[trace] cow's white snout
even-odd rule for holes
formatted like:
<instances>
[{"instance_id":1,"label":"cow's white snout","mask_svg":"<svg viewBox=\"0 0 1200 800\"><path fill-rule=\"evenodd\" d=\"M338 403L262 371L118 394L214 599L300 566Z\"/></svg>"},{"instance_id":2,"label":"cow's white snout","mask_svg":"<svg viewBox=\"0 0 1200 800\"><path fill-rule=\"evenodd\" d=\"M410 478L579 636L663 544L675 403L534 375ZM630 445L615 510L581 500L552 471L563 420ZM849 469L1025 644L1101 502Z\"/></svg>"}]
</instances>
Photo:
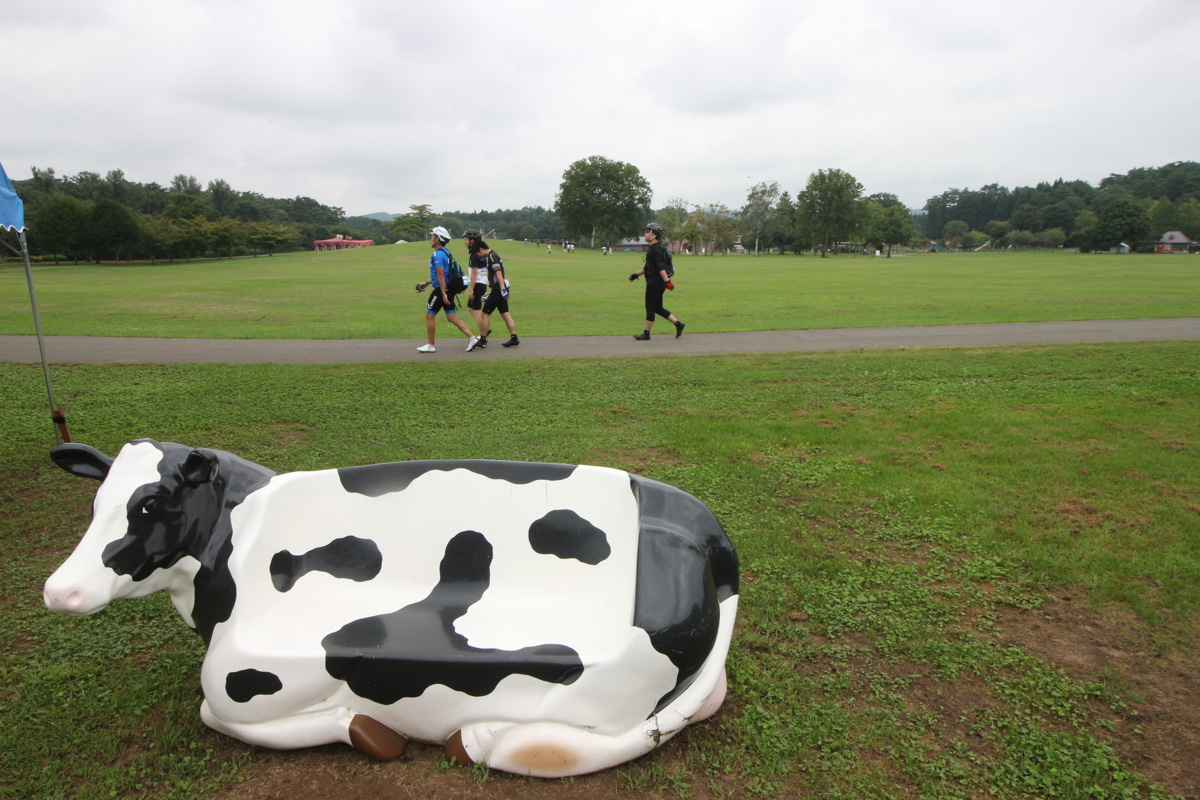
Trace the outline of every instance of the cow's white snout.
<instances>
[{"instance_id":1,"label":"cow's white snout","mask_svg":"<svg viewBox=\"0 0 1200 800\"><path fill-rule=\"evenodd\" d=\"M84 605L84 591L77 589L64 593L46 588L44 592L44 600L47 608L53 611L59 611L71 613L80 613Z\"/></svg>"},{"instance_id":2,"label":"cow's white snout","mask_svg":"<svg viewBox=\"0 0 1200 800\"><path fill-rule=\"evenodd\" d=\"M104 608L112 598L112 593L89 591L87 587L75 582L56 580L57 575L52 575L47 581L44 587L43 597L46 607L52 611L77 615L88 615L93 614Z\"/></svg>"}]
</instances>

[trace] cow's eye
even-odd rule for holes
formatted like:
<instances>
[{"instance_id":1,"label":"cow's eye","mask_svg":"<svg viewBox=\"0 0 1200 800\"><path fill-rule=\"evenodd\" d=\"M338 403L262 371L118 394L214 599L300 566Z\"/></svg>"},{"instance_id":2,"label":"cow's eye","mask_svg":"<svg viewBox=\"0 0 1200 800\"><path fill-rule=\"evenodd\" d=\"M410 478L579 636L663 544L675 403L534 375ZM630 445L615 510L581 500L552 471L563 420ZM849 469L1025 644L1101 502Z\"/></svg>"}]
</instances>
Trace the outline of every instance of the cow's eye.
<instances>
[{"instance_id":1,"label":"cow's eye","mask_svg":"<svg viewBox=\"0 0 1200 800\"><path fill-rule=\"evenodd\" d=\"M145 515L151 514L158 510L159 506L159 499L153 495L142 500L139 505L138 513Z\"/></svg>"}]
</instances>

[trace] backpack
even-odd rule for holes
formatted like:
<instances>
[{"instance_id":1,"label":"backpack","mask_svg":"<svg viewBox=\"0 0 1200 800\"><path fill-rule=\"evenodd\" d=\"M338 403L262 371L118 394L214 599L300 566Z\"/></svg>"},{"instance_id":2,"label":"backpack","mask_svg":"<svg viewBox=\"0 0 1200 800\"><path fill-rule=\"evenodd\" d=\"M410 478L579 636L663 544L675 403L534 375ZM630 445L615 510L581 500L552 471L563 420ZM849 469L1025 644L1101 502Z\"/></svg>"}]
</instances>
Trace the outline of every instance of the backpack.
<instances>
[{"instance_id":1,"label":"backpack","mask_svg":"<svg viewBox=\"0 0 1200 800\"><path fill-rule=\"evenodd\" d=\"M444 273L447 285L446 290L448 295L453 296L463 291L466 285L467 279L461 267L457 261L447 248L446 253L449 260L449 265L445 268Z\"/></svg>"},{"instance_id":2,"label":"backpack","mask_svg":"<svg viewBox=\"0 0 1200 800\"><path fill-rule=\"evenodd\" d=\"M675 273L672 256L669 249L664 248L666 255L666 266L665 270L668 277L668 281L672 280Z\"/></svg>"}]
</instances>

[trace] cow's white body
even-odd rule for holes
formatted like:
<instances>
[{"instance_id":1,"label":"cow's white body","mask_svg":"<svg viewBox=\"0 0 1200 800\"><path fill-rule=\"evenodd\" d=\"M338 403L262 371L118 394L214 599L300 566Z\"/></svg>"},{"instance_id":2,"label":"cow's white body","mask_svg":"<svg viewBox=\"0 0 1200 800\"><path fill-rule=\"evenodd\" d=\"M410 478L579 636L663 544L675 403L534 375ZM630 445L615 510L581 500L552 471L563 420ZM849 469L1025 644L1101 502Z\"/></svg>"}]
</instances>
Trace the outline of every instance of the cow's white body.
<instances>
[{"instance_id":1,"label":"cow's white body","mask_svg":"<svg viewBox=\"0 0 1200 800\"><path fill-rule=\"evenodd\" d=\"M680 671L634 623L640 511L627 473L599 467L577 467L567 478L516 483L464 469L429 471L401 490L372 496L346 491L337 470L274 475L231 510L232 550L227 566L236 588L236 603L227 619L214 625L202 671L204 721L213 728L253 744L284 750L350 740L349 725L355 715L366 715L408 738L442 744L457 733L471 760L508 771L545 776L580 774L616 765L647 752L691 722L714 712L724 697L724 666L738 600L736 593L722 600L715 642L692 682L656 712L656 704L674 689ZM481 597L453 620L453 630L475 648L510 652L552 643L575 651L584 669L571 683L552 682L524 674L509 674L481 697L434 682L419 695L382 703L361 696L327 670L324 638L359 619L391 614L419 603L437 589L449 539L464 531L481 533L491 547L489 582ZM137 488L160 480L158 445L145 441L125 446L96 496L95 520L75 553L46 583L46 603L53 609L92 614L112 598L166 589L189 625L192 621L192 583L200 563L189 555L138 583L102 567L99 554L126 532L126 502ZM373 542L381 557L374 577L338 577L320 569L303 573L284 591L272 581L273 558L314 552L346 537ZM528 531L549 509L569 509L605 534L611 553L596 565L533 550ZM236 699L228 692L228 676L244 671L275 676L281 688ZM414 657L420 658L421 642L410 642Z\"/></svg>"}]
</instances>

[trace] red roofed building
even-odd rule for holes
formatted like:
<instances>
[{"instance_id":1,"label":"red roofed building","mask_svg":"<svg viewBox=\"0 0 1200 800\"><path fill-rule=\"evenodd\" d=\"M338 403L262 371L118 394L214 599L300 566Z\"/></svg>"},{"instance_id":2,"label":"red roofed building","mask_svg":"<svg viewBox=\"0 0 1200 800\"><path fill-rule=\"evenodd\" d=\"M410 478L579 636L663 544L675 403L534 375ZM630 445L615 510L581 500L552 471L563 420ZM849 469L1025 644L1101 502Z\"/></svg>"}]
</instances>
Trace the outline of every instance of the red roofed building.
<instances>
[{"instance_id":1,"label":"red roofed building","mask_svg":"<svg viewBox=\"0 0 1200 800\"><path fill-rule=\"evenodd\" d=\"M339 235L333 239L317 240L314 241L314 250L319 251L337 250L373 246L374 240L361 240L347 239L343 235Z\"/></svg>"}]
</instances>

